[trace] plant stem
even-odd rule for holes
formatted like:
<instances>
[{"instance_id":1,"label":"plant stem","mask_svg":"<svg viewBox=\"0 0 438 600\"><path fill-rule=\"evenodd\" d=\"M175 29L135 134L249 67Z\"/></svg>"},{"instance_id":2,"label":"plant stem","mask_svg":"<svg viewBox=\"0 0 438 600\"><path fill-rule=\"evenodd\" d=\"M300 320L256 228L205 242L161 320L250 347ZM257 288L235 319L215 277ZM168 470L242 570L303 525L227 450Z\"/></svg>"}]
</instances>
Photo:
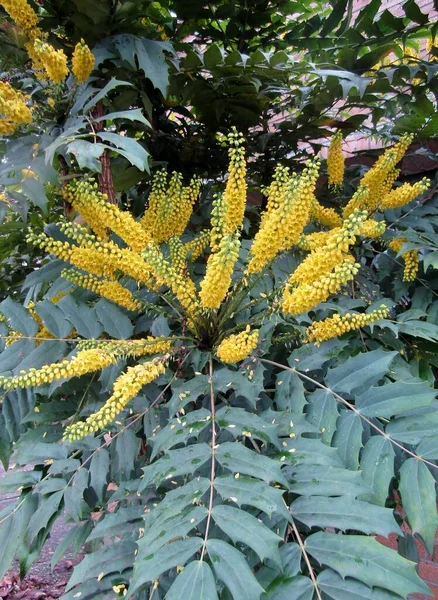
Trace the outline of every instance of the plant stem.
<instances>
[{"instance_id":1,"label":"plant stem","mask_svg":"<svg viewBox=\"0 0 438 600\"><path fill-rule=\"evenodd\" d=\"M210 405L212 417L211 424L212 422L211 445L211 460L210 483L210 489L208 511L205 534L201 554L200 561L202 561L205 555L211 521L211 516L213 507L215 472L215 449L216 445L215 402L215 397L213 383L213 361L210 354L209 365L209 374L210 396Z\"/></svg>"},{"instance_id":2,"label":"plant stem","mask_svg":"<svg viewBox=\"0 0 438 600\"><path fill-rule=\"evenodd\" d=\"M292 528L298 544L299 545L304 559L308 568L310 577L314 586L316 595L318 600L322 600L319 590L317 580L308 555L303 541L301 536L295 524L293 519L290 526Z\"/></svg>"}]
</instances>

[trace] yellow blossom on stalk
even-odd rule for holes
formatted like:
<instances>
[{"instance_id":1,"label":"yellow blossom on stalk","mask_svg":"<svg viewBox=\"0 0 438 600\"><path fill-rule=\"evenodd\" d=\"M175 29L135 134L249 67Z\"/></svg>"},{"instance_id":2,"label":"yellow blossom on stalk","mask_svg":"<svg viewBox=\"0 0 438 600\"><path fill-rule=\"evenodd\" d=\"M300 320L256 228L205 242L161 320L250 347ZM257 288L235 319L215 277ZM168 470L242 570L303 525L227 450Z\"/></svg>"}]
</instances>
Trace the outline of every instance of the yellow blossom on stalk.
<instances>
[{"instance_id":1,"label":"yellow blossom on stalk","mask_svg":"<svg viewBox=\"0 0 438 600\"><path fill-rule=\"evenodd\" d=\"M244 137L234 127L232 131L227 137L229 147L228 152L229 160L229 176L226 185L224 196L225 213L224 218L224 233L228 235L235 232L242 224L245 210L247 192L246 175L246 167L244 143Z\"/></svg>"},{"instance_id":2,"label":"yellow blossom on stalk","mask_svg":"<svg viewBox=\"0 0 438 600\"><path fill-rule=\"evenodd\" d=\"M282 165L277 165L273 175L272 181L266 190L267 200L267 210L265 214L269 214L271 211L275 210L284 203L286 191L290 181L290 178L295 176L295 174L290 174L289 168Z\"/></svg>"},{"instance_id":3,"label":"yellow blossom on stalk","mask_svg":"<svg viewBox=\"0 0 438 600\"><path fill-rule=\"evenodd\" d=\"M141 302L136 299L131 292L116 281L103 280L89 274L82 274L73 270L62 270L61 276L78 286L88 289L111 301L132 311L140 310L141 306Z\"/></svg>"},{"instance_id":4,"label":"yellow blossom on stalk","mask_svg":"<svg viewBox=\"0 0 438 600\"><path fill-rule=\"evenodd\" d=\"M95 59L93 54L89 48L82 38L81 41L76 44L72 58L72 71L77 80L80 84L84 83L88 78L93 70L95 62Z\"/></svg>"},{"instance_id":5,"label":"yellow blossom on stalk","mask_svg":"<svg viewBox=\"0 0 438 600\"><path fill-rule=\"evenodd\" d=\"M185 271L187 267L186 258L186 252L184 246L179 237L171 237L168 242L171 261L172 265L177 272L181 274Z\"/></svg>"},{"instance_id":6,"label":"yellow blossom on stalk","mask_svg":"<svg viewBox=\"0 0 438 600\"><path fill-rule=\"evenodd\" d=\"M144 385L152 382L165 372L165 367L162 359L155 359L155 360L129 367L125 373L118 377L113 386L113 393L101 409L88 417L85 421L79 421L67 427L64 434L64 439L71 441L76 441L103 428L114 420L117 414L121 412L126 406L130 400L134 398L140 391Z\"/></svg>"},{"instance_id":7,"label":"yellow blossom on stalk","mask_svg":"<svg viewBox=\"0 0 438 600\"><path fill-rule=\"evenodd\" d=\"M301 176L289 185L284 203L276 209L270 212L263 218L250 250L252 257L248 266L248 273L252 274L260 272L278 253L294 245L297 241L309 219L310 210L319 169L319 163L309 161Z\"/></svg>"},{"instance_id":8,"label":"yellow blossom on stalk","mask_svg":"<svg viewBox=\"0 0 438 600\"><path fill-rule=\"evenodd\" d=\"M210 240L212 252L217 252L219 248L219 244L221 240L225 235L225 230L224 226L225 220L225 211L226 209L223 195L218 195L214 197L212 204L212 210L210 219L211 223L211 231Z\"/></svg>"},{"instance_id":9,"label":"yellow blossom on stalk","mask_svg":"<svg viewBox=\"0 0 438 600\"><path fill-rule=\"evenodd\" d=\"M98 349L113 354L118 357L128 358L131 357L140 357L148 355L167 353L173 345L175 341L172 337L157 337L149 336L145 338L137 340L81 340L77 345L77 350L83 350Z\"/></svg>"},{"instance_id":10,"label":"yellow blossom on stalk","mask_svg":"<svg viewBox=\"0 0 438 600\"><path fill-rule=\"evenodd\" d=\"M359 329L384 318L388 316L389 310L386 306L382 305L380 309L367 313L347 313L343 316L336 314L332 317L317 322L313 322L311 326L307 328L306 333L307 342L313 342L318 345L322 342L350 331Z\"/></svg>"},{"instance_id":11,"label":"yellow blossom on stalk","mask_svg":"<svg viewBox=\"0 0 438 600\"><path fill-rule=\"evenodd\" d=\"M330 231L326 231L314 232L310 234L302 234L297 241L296 245L303 250L313 252L326 245L333 233L340 231L340 226Z\"/></svg>"},{"instance_id":12,"label":"yellow blossom on stalk","mask_svg":"<svg viewBox=\"0 0 438 600\"><path fill-rule=\"evenodd\" d=\"M222 362L230 364L240 362L249 356L257 346L259 335L259 331L258 329L251 331L249 324L244 331L240 333L231 335L225 338L219 345L216 352L217 356Z\"/></svg>"},{"instance_id":13,"label":"yellow blossom on stalk","mask_svg":"<svg viewBox=\"0 0 438 600\"><path fill-rule=\"evenodd\" d=\"M93 183L90 181L83 181L64 187L63 194L64 199L72 204L84 217L87 221L91 220L90 224L93 228L95 223L101 223L110 228L126 242L135 251L140 252L147 244L151 242L151 237L135 219L131 215L128 211L122 211L115 205L108 202L106 195L99 192L97 183Z\"/></svg>"},{"instance_id":14,"label":"yellow blossom on stalk","mask_svg":"<svg viewBox=\"0 0 438 600\"><path fill-rule=\"evenodd\" d=\"M18 125L31 123L32 115L30 110L26 104L24 95L20 92L12 87L9 83L0 81L0 134L8 135L14 133Z\"/></svg>"},{"instance_id":15,"label":"yellow blossom on stalk","mask_svg":"<svg viewBox=\"0 0 438 600\"><path fill-rule=\"evenodd\" d=\"M332 136L329 147L327 159L328 181L329 185L334 187L342 185L344 176L345 161L342 149L342 143L343 137L341 131L338 131Z\"/></svg>"},{"instance_id":16,"label":"yellow blossom on stalk","mask_svg":"<svg viewBox=\"0 0 438 600\"><path fill-rule=\"evenodd\" d=\"M20 27L26 32L36 27L38 20L38 16L26 0L1 0L0 4L14 21Z\"/></svg>"},{"instance_id":17,"label":"yellow blossom on stalk","mask_svg":"<svg viewBox=\"0 0 438 600\"><path fill-rule=\"evenodd\" d=\"M211 231L206 229L200 232L199 235L192 240L184 244L184 251L187 258L192 262L196 260L204 251L210 244Z\"/></svg>"},{"instance_id":18,"label":"yellow blossom on stalk","mask_svg":"<svg viewBox=\"0 0 438 600\"><path fill-rule=\"evenodd\" d=\"M382 184L379 191L382 197L386 196L392 189L394 183L397 179L400 174L401 170L402 169L394 168L389 173Z\"/></svg>"},{"instance_id":19,"label":"yellow blossom on stalk","mask_svg":"<svg viewBox=\"0 0 438 600\"><path fill-rule=\"evenodd\" d=\"M386 229L386 225L384 221L377 221L373 219L369 219L364 221L361 225L360 230L360 235L369 238L376 238L382 236Z\"/></svg>"},{"instance_id":20,"label":"yellow blossom on stalk","mask_svg":"<svg viewBox=\"0 0 438 600\"><path fill-rule=\"evenodd\" d=\"M237 234L232 234L221 239L218 251L210 255L207 263L207 267L205 276L201 282L201 290L200 294L201 304L203 308L215 309L219 308L229 289L231 282L231 278L239 253L240 241Z\"/></svg>"},{"instance_id":21,"label":"yellow blossom on stalk","mask_svg":"<svg viewBox=\"0 0 438 600\"><path fill-rule=\"evenodd\" d=\"M38 58L44 67L45 70L50 79L55 83L61 83L67 76L69 72L67 65L67 57L62 49L56 50L49 44L36 39L34 47Z\"/></svg>"},{"instance_id":22,"label":"yellow blossom on stalk","mask_svg":"<svg viewBox=\"0 0 438 600\"><path fill-rule=\"evenodd\" d=\"M322 206L315 197L312 202L310 212L310 216L311 220L319 223L324 226L331 228L340 227L342 224L342 219L337 213L334 209L327 207Z\"/></svg>"},{"instance_id":23,"label":"yellow blossom on stalk","mask_svg":"<svg viewBox=\"0 0 438 600\"><path fill-rule=\"evenodd\" d=\"M402 256L405 264L404 269L403 281L408 282L414 281L418 273L419 267L419 255L416 249L406 251ZM388 245L389 248L398 253L399 253L404 243L408 241L406 238L398 238L391 241Z\"/></svg>"},{"instance_id":24,"label":"yellow blossom on stalk","mask_svg":"<svg viewBox=\"0 0 438 600\"><path fill-rule=\"evenodd\" d=\"M167 174L164 169L156 173L153 178L152 188L148 203L148 208L140 223L151 239L157 243L163 242L174 236L180 236L184 231L192 214L193 206L199 194L200 186L200 179L194 176L188 186L183 186L182 176L178 173L173 173L168 186L167 182Z\"/></svg>"},{"instance_id":25,"label":"yellow blossom on stalk","mask_svg":"<svg viewBox=\"0 0 438 600\"><path fill-rule=\"evenodd\" d=\"M284 291L282 301L282 308L283 312L294 315L310 310L320 303L328 299L330 294L337 293L341 288L345 284L352 280L359 270L360 265L354 262L353 256L348 256L346 260L340 265L336 266L332 272L317 279L309 284L302 284L295 287L291 287L288 282Z\"/></svg>"},{"instance_id":26,"label":"yellow blossom on stalk","mask_svg":"<svg viewBox=\"0 0 438 600\"><path fill-rule=\"evenodd\" d=\"M405 183L399 187L391 191L382 198L379 207L382 210L397 208L409 203L422 193L427 190L430 185L430 180L424 177L422 180L413 184Z\"/></svg>"},{"instance_id":27,"label":"yellow blossom on stalk","mask_svg":"<svg viewBox=\"0 0 438 600\"><path fill-rule=\"evenodd\" d=\"M349 247L356 242L356 237L359 235L361 227L367 216L365 211L357 211L345 220L342 228L337 228L329 232L328 238L325 244L318 247L306 257L302 263L298 266L289 278L289 284L310 284L324 275L328 274L337 266L341 265L345 260Z\"/></svg>"}]
</instances>

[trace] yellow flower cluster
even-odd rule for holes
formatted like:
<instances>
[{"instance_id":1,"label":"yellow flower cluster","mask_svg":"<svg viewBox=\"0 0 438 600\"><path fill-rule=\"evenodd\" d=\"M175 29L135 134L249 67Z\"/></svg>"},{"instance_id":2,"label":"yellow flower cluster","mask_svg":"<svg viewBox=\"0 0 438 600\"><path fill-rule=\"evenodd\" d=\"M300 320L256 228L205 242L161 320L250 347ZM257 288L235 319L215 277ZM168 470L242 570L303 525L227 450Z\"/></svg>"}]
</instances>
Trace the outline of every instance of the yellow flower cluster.
<instances>
[{"instance_id":1,"label":"yellow flower cluster","mask_svg":"<svg viewBox=\"0 0 438 600\"><path fill-rule=\"evenodd\" d=\"M82 38L81 41L76 44L72 58L72 71L77 80L80 84L84 83L88 78L93 70L95 62L95 59L93 54Z\"/></svg>"},{"instance_id":2,"label":"yellow flower cluster","mask_svg":"<svg viewBox=\"0 0 438 600\"><path fill-rule=\"evenodd\" d=\"M257 346L259 335L259 331L258 329L251 331L249 324L244 331L238 334L233 334L224 339L219 345L216 352L217 356L222 362L230 364L240 362L249 356Z\"/></svg>"},{"instance_id":3,"label":"yellow flower cluster","mask_svg":"<svg viewBox=\"0 0 438 600\"><path fill-rule=\"evenodd\" d=\"M340 227L336 227L330 231L320 231L311 233L306 235L302 234L299 238L296 245L303 250L311 252L315 251L323 246L325 246L334 232L340 231Z\"/></svg>"},{"instance_id":4,"label":"yellow flower cluster","mask_svg":"<svg viewBox=\"0 0 438 600\"><path fill-rule=\"evenodd\" d=\"M430 185L430 180L424 177L422 180L413 184L405 183L385 195L382 199L379 206L381 210L384 210L401 207L409 203L422 193L427 190Z\"/></svg>"},{"instance_id":5,"label":"yellow flower cluster","mask_svg":"<svg viewBox=\"0 0 438 600\"><path fill-rule=\"evenodd\" d=\"M104 280L100 279L89 274L82 274L73 270L63 270L61 274L62 277L83 288L88 289L111 301L132 311L137 311L142 307L141 302L136 299L131 292L116 281Z\"/></svg>"},{"instance_id":6,"label":"yellow flower cluster","mask_svg":"<svg viewBox=\"0 0 438 600\"><path fill-rule=\"evenodd\" d=\"M206 273L204 278L201 282L201 289L200 294L201 304L203 308L215 309L219 308L228 291L231 282L231 278L239 253L240 242L238 234L232 234L222 238L220 242L218 251L211 254L208 259Z\"/></svg>"},{"instance_id":7,"label":"yellow flower cluster","mask_svg":"<svg viewBox=\"0 0 438 600\"><path fill-rule=\"evenodd\" d=\"M319 164L315 162L308 162L306 167L300 177L289 183L284 202L277 208L266 212L261 222L259 230L255 236L250 252L252 256L248 266L248 274L259 273L278 253L287 249L296 243L309 219L310 209L313 198L317 178L319 171Z\"/></svg>"},{"instance_id":8,"label":"yellow flower cluster","mask_svg":"<svg viewBox=\"0 0 438 600\"><path fill-rule=\"evenodd\" d=\"M310 284L329 273L336 267L340 265L345 261L349 247L355 243L356 237L360 233L361 227L366 218L366 211L357 211L345 220L342 228L337 228L329 232L328 238L325 244L318 247L305 258L303 262L299 265L289 278L288 284Z\"/></svg>"},{"instance_id":9,"label":"yellow flower cluster","mask_svg":"<svg viewBox=\"0 0 438 600\"><path fill-rule=\"evenodd\" d=\"M184 232L192 213L194 204L199 194L200 186L200 180L196 177L192 178L188 186L183 186L182 177L178 172L173 174L167 186L167 174L165 170L161 170L154 175L148 208L140 223L149 238L157 243L166 242L170 237L179 236Z\"/></svg>"},{"instance_id":10,"label":"yellow flower cluster","mask_svg":"<svg viewBox=\"0 0 438 600\"><path fill-rule=\"evenodd\" d=\"M171 237L168 242L171 262L173 267L177 273L182 274L186 271L187 267L186 258L186 253L184 245L179 237Z\"/></svg>"},{"instance_id":11,"label":"yellow flower cluster","mask_svg":"<svg viewBox=\"0 0 438 600\"><path fill-rule=\"evenodd\" d=\"M267 210L265 214L277 209L280 205L284 203L286 191L290 181L291 176L289 168L282 165L277 165L274 172L271 184L268 187L265 192L267 196ZM295 174L293 174L294 178Z\"/></svg>"},{"instance_id":12,"label":"yellow flower cluster","mask_svg":"<svg viewBox=\"0 0 438 600\"><path fill-rule=\"evenodd\" d=\"M24 95L20 92L14 89L9 83L0 81L0 135L6 135L14 133L18 125L30 123L32 118L32 115L30 110L26 104Z\"/></svg>"},{"instance_id":13,"label":"yellow flower cluster","mask_svg":"<svg viewBox=\"0 0 438 600\"><path fill-rule=\"evenodd\" d=\"M363 177L360 182L358 189L344 209L344 216L349 216L355 209L365 209L371 212L378 208L383 196L387 194L392 184L397 173L395 166L401 159L412 142L413 138L413 134L404 134L400 139L393 147L388 149L381 155L373 166Z\"/></svg>"},{"instance_id":14,"label":"yellow flower cluster","mask_svg":"<svg viewBox=\"0 0 438 600\"><path fill-rule=\"evenodd\" d=\"M65 186L63 193L63 197L78 210L100 237L100 233L96 229L97 223L101 233L104 228L109 227L118 235L135 251L140 252L146 245L152 241L150 236L144 229L131 215L128 211L122 211L115 205L108 202L106 195L99 192L97 184L87 180Z\"/></svg>"},{"instance_id":15,"label":"yellow flower cluster","mask_svg":"<svg viewBox=\"0 0 438 600\"><path fill-rule=\"evenodd\" d=\"M327 159L328 181L329 185L335 187L342 185L344 176L345 161L342 149L342 142L343 138L341 130L339 131L332 136L329 147Z\"/></svg>"},{"instance_id":16,"label":"yellow flower cluster","mask_svg":"<svg viewBox=\"0 0 438 600\"><path fill-rule=\"evenodd\" d=\"M162 354L168 352L174 343L174 338L162 336L158 337L149 336L145 338L137 340L83 340L77 343L77 350L82 350L99 349L107 353L113 354L114 356L126 358L133 357L138 357L156 354Z\"/></svg>"},{"instance_id":17,"label":"yellow flower cluster","mask_svg":"<svg viewBox=\"0 0 438 600\"><path fill-rule=\"evenodd\" d=\"M389 310L384 304L380 309L367 313L360 314L358 313L347 313L343 316L336 314L332 317L322 320L324 321L314 322L306 331L306 335L307 341L312 342L318 345L322 342L350 331L356 330L375 322L388 316Z\"/></svg>"},{"instance_id":18,"label":"yellow flower cluster","mask_svg":"<svg viewBox=\"0 0 438 600\"><path fill-rule=\"evenodd\" d=\"M234 128L227 138L228 142L229 168L229 176L226 185L224 196L225 213L224 218L224 231L225 235L229 235L233 233L242 225L245 209L247 192L246 175L246 166L244 144L244 136Z\"/></svg>"},{"instance_id":19,"label":"yellow flower cluster","mask_svg":"<svg viewBox=\"0 0 438 600\"><path fill-rule=\"evenodd\" d=\"M361 224L360 231L360 235L369 238L377 238L383 235L386 229L386 225L384 221L377 221L373 219L367 219Z\"/></svg>"},{"instance_id":20,"label":"yellow flower cluster","mask_svg":"<svg viewBox=\"0 0 438 600\"><path fill-rule=\"evenodd\" d=\"M211 231L209 230L202 230L199 235L192 240L188 242L184 245L184 251L187 258L192 262L199 258L206 248L210 245Z\"/></svg>"},{"instance_id":21,"label":"yellow flower cluster","mask_svg":"<svg viewBox=\"0 0 438 600\"><path fill-rule=\"evenodd\" d=\"M1 0L0 4L15 22L20 27L26 32L36 27L38 20L38 16L26 0Z\"/></svg>"},{"instance_id":22,"label":"yellow flower cluster","mask_svg":"<svg viewBox=\"0 0 438 600\"><path fill-rule=\"evenodd\" d=\"M62 49L56 50L49 44L36 39L34 47L37 57L44 67L45 70L50 79L55 83L60 83L67 77L69 72L67 64L67 57Z\"/></svg>"},{"instance_id":23,"label":"yellow flower cluster","mask_svg":"<svg viewBox=\"0 0 438 600\"><path fill-rule=\"evenodd\" d=\"M220 240L224 237L225 233L224 223L225 221L225 204L223 195L218 195L214 197L212 204L212 210L210 219L211 225L210 243L212 252L218 252Z\"/></svg>"},{"instance_id":24,"label":"yellow flower cluster","mask_svg":"<svg viewBox=\"0 0 438 600\"><path fill-rule=\"evenodd\" d=\"M417 276L419 268L419 255L416 249L406 251L402 256L405 264L404 269L403 281L408 282L414 281ZM399 238L391 241L388 245L389 248L398 253L402 249L403 244L407 242L407 238Z\"/></svg>"},{"instance_id":25,"label":"yellow flower cluster","mask_svg":"<svg viewBox=\"0 0 438 600\"><path fill-rule=\"evenodd\" d=\"M44 366L39 369L31 368L28 372L20 370L20 374L12 377L0 377L0 386L6 389L24 388L46 384L62 379L81 376L85 374L97 371L117 362L117 358L114 354L108 353L99 349L81 350L71 360L66 359L58 363L54 363Z\"/></svg>"},{"instance_id":26,"label":"yellow flower cluster","mask_svg":"<svg viewBox=\"0 0 438 600\"><path fill-rule=\"evenodd\" d=\"M301 284L294 288L287 286L284 291L282 301L282 311L292 315L296 315L311 309L321 302L327 300L330 295L339 291L343 285L352 280L359 270L360 265L354 262L354 258L349 256L341 265L335 267L332 272L319 278L308 284Z\"/></svg>"},{"instance_id":27,"label":"yellow flower cluster","mask_svg":"<svg viewBox=\"0 0 438 600\"><path fill-rule=\"evenodd\" d=\"M334 209L327 207L322 206L317 200L315 196L311 204L310 215L311 221L315 221L326 227L333 228L342 226L342 219Z\"/></svg>"},{"instance_id":28,"label":"yellow flower cluster","mask_svg":"<svg viewBox=\"0 0 438 600\"><path fill-rule=\"evenodd\" d=\"M198 296L195 285L189 276L177 272L175 268L167 261L157 246L151 244L144 250L143 255L146 261L152 270L154 277L159 285L165 285L170 288L190 316L192 316L199 310L199 303Z\"/></svg>"},{"instance_id":29,"label":"yellow flower cluster","mask_svg":"<svg viewBox=\"0 0 438 600\"><path fill-rule=\"evenodd\" d=\"M130 400L134 398L140 391L144 385L152 382L165 372L165 368L162 359L155 359L151 361L131 367L115 381L113 388L113 393L101 409L88 417L85 421L80 421L66 427L64 438L69 441L76 441L101 429L114 420L117 414L121 412L126 406Z\"/></svg>"}]
</instances>

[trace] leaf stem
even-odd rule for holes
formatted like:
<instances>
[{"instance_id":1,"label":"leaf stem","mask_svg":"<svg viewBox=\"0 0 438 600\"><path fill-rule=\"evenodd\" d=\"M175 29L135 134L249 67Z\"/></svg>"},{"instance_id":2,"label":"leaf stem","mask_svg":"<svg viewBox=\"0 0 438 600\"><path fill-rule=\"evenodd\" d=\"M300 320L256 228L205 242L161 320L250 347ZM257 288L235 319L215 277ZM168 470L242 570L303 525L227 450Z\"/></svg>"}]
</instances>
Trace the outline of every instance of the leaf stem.
<instances>
[{"instance_id":1,"label":"leaf stem","mask_svg":"<svg viewBox=\"0 0 438 600\"><path fill-rule=\"evenodd\" d=\"M299 545L304 559L308 568L310 577L314 586L316 595L318 600L322 600L319 590L317 580L312 566L303 541L301 536L299 532L293 519L292 518L290 526L293 531L298 544Z\"/></svg>"},{"instance_id":2,"label":"leaf stem","mask_svg":"<svg viewBox=\"0 0 438 600\"><path fill-rule=\"evenodd\" d=\"M213 506L215 474L215 458L216 436L215 411L215 397L213 383L213 360L210 354L209 363L209 374L210 396L210 405L212 417L211 450L211 461L210 484L210 489L208 511L205 534L201 552L200 562L201 560L202 562L206 551L206 546L208 539L211 521L211 517Z\"/></svg>"}]
</instances>

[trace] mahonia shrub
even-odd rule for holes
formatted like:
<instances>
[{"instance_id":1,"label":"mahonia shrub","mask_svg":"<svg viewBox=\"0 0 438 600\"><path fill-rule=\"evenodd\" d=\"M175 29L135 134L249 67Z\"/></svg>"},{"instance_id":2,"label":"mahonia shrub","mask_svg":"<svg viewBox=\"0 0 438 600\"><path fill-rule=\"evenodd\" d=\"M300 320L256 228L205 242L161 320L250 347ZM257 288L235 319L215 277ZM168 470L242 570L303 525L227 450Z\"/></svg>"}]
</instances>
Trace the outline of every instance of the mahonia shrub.
<instances>
[{"instance_id":1,"label":"mahonia shrub","mask_svg":"<svg viewBox=\"0 0 438 600\"><path fill-rule=\"evenodd\" d=\"M435 395L431 366L420 366L421 347L401 341L419 336L437 342L437 326L413 316L415 328L385 288L386 260L393 260L392 279L403 279L404 290L420 277L421 256L409 240L412 233L387 215L415 201L428 187L428 181L394 187L398 164L413 138L406 134L368 170L341 211L321 205L315 194L321 162L311 158L297 174L279 165L266 192L267 204L259 216L246 211L247 169L243 137L234 129L229 135L229 168L225 188L213 197L209 227L197 231L193 214L202 184L196 177L186 184L179 174L155 173L147 209L139 221L107 200L93 180L80 177L62 187L62 196L80 215L28 238L51 256L46 265L27 278L28 297L23 306L9 298L1 303L1 334L6 346L0 357L3 411L0 417L2 461L34 468L11 471L0 483L1 490L20 490L20 497L0 515L0 538L5 550L0 562L3 574L16 554L24 573L39 553L57 516L62 514L74 524L52 557L54 566L70 545L76 553L86 544L87 553L71 576L63 599L134 598L182 600L406 598L409 593L429 594L416 572L413 538L433 552L436 518L435 480L437 452ZM341 187L344 170L341 135L333 139L327 164L330 186ZM398 553L375 539L397 534Z\"/></svg>"}]
</instances>

